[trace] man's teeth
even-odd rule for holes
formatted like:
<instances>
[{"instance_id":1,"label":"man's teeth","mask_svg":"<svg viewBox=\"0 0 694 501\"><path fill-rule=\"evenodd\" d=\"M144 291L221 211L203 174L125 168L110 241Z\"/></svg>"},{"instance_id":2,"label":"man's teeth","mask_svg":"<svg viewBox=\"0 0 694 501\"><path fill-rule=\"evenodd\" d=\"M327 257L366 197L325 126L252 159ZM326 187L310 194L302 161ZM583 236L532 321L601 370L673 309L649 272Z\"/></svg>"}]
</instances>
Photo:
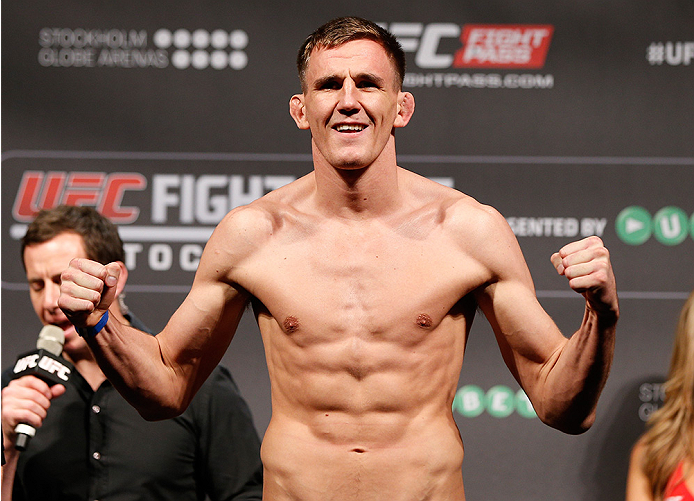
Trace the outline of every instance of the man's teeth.
<instances>
[{"instance_id":1,"label":"man's teeth","mask_svg":"<svg viewBox=\"0 0 694 501\"><path fill-rule=\"evenodd\" d=\"M365 125L350 124L348 124L337 125L336 130L339 132L357 132L361 131L365 129Z\"/></svg>"}]
</instances>

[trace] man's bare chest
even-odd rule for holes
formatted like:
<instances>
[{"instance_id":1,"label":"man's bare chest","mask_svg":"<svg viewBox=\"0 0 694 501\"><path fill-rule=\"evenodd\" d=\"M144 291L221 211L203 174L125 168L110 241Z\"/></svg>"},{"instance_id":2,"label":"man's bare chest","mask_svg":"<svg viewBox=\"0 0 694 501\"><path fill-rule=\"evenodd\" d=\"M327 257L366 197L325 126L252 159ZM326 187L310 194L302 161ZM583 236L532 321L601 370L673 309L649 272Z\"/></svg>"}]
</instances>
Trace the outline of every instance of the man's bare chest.
<instances>
[{"instance_id":1,"label":"man's bare chest","mask_svg":"<svg viewBox=\"0 0 694 501\"><path fill-rule=\"evenodd\" d=\"M301 318L302 325L308 321L319 323L330 322L334 327L361 332L376 332L389 329L394 325L408 324L434 327L468 294L483 282L484 272L474 259L454 247L444 239L433 235L420 239L404 237L396 234L382 235L357 235L345 234L316 235L311 238L284 241L280 239L268 246L249 264L248 271L253 279L254 288L250 292L281 322L288 318Z\"/></svg>"}]
</instances>

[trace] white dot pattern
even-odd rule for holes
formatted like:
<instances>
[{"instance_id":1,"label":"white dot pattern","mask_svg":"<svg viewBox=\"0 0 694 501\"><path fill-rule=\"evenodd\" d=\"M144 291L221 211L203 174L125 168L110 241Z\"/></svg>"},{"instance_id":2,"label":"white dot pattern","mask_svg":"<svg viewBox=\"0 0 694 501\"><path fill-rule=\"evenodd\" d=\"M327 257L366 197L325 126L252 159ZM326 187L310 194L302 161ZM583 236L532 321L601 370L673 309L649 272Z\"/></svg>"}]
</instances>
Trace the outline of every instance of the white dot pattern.
<instances>
[{"instance_id":1,"label":"white dot pattern","mask_svg":"<svg viewBox=\"0 0 694 501\"><path fill-rule=\"evenodd\" d=\"M244 69L248 63L248 57L244 49L248 46L249 40L248 34L242 30L234 30L230 32L218 29L211 32L203 29L198 29L191 31L184 29L178 29L174 31L162 28L155 32L152 39L155 46L160 49L174 48L171 58L171 64L178 69L192 68L201 70L210 67L217 70L221 70L229 67L236 70Z\"/></svg>"}]
</instances>

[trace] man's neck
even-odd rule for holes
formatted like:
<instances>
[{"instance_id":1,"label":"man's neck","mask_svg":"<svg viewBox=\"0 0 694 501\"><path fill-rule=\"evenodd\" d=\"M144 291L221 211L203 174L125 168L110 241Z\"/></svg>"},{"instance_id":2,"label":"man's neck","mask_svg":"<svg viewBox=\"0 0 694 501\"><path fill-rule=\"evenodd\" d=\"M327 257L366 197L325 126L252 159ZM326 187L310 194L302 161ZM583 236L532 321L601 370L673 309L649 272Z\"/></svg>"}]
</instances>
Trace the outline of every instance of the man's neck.
<instances>
[{"instance_id":1,"label":"man's neck","mask_svg":"<svg viewBox=\"0 0 694 501\"><path fill-rule=\"evenodd\" d=\"M398 174L399 168L396 163L394 152L386 152L370 165L365 167L353 169L337 168L331 165L321 156L320 152L314 151L314 171L319 206L327 212L346 218L361 218L391 213L399 207L402 200L398 180Z\"/></svg>"}]
</instances>

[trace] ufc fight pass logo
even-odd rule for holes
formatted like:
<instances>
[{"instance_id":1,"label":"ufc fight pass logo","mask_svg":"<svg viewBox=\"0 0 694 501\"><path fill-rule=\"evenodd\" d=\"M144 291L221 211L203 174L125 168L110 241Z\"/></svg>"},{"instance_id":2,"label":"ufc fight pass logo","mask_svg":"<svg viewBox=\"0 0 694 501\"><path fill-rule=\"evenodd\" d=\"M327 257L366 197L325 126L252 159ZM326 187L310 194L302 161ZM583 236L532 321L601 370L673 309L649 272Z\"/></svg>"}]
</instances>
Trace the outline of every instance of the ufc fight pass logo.
<instances>
[{"instance_id":1,"label":"ufc fight pass logo","mask_svg":"<svg viewBox=\"0 0 694 501\"><path fill-rule=\"evenodd\" d=\"M544 66L554 29L552 25L512 25L490 24L469 24L462 26L452 23L402 23L380 24L389 29L402 45L404 51L415 54L414 63L422 69L467 68L510 69L538 69Z\"/></svg>"}]
</instances>

